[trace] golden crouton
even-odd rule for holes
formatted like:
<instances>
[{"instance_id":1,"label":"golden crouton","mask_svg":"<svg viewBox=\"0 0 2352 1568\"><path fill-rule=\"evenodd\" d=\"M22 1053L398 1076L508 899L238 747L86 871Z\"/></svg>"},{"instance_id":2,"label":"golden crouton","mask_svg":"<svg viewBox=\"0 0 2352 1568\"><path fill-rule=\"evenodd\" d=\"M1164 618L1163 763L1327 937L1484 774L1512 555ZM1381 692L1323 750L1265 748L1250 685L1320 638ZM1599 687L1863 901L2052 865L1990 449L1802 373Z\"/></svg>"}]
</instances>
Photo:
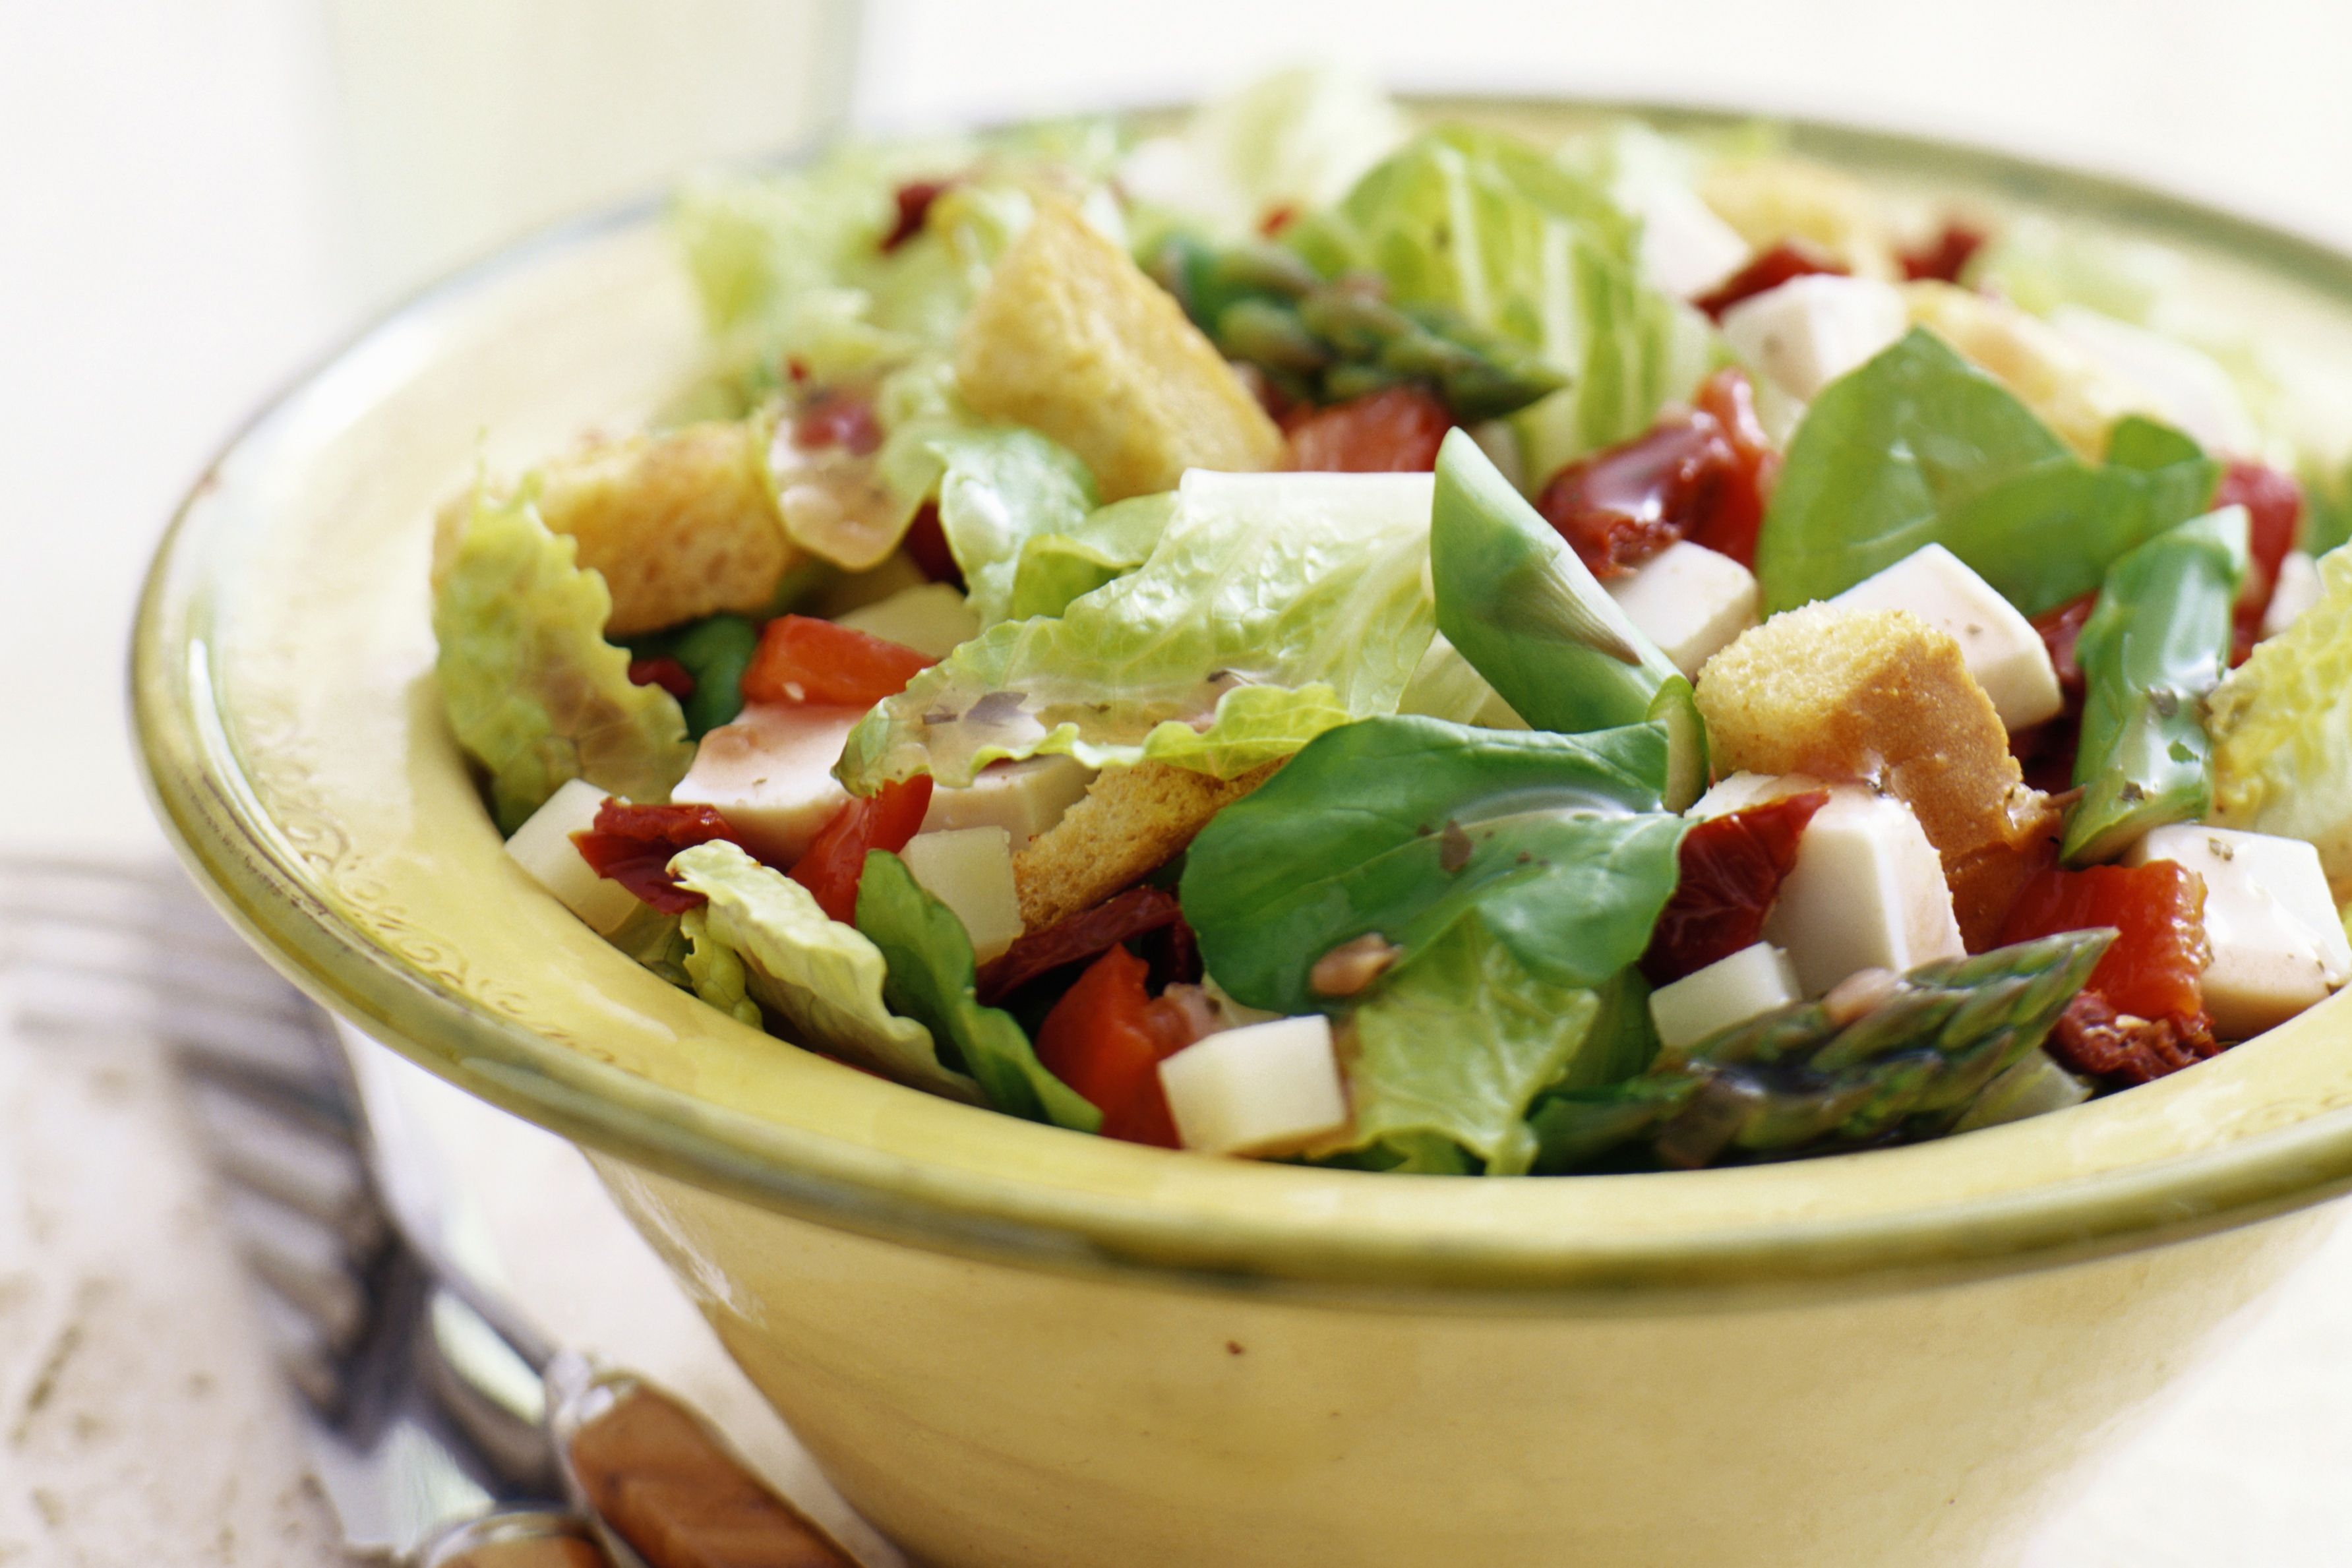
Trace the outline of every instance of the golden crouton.
<instances>
[{"instance_id":1,"label":"golden crouton","mask_svg":"<svg viewBox=\"0 0 2352 1568\"><path fill-rule=\"evenodd\" d=\"M1253 791L1280 765L1272 763L1231 781L1160 763L1147 762L1134 766L1107 769L1057 823L1013 857L1013 876L1024 928L1032 931L1044 930L1108 899L1167 862L1188 844L1220 809Z\"/></svg>"},{"instance_id":2,"label":"golden crouton","mask_svg":"<svg viewBox=\"0 0 2352 1568\"><path fill-rule=\"evenodd\" d=\"M1171 489L1188 467L1241 472L1271 469L1284 460L1283 437L1208 340L1118 246L1091 228L1066 205L1045 201L1028 231L1005 252L960 331L956 369L963 399L980 415L1031 426L1076 452L1092 469L1105 502Z\"/></svg>"},{"instance_id":3,"label":"golden crouton","mask_svg":"<svg viewBox=\"0 0 2352 1568\"><path fill-rule=\"evenodd\" d=\"M2083 458L2095 462L2104 458L2111 427L2120 416L2148 403L2135 385L2112 372L2044 322L2011 303L1942 281L1920 280L1904 286L1911 321L1937 334L1965 358L2005 385Z\"/></svg>"},{"instance_id":4,"label":"golden crouton","mask_svg":"<svg viewBox=\"0 0 2352 1568\"><path fill-rule=\"evenodd\" d=\"M1894 280L1903 276L1887 232L1868 190L1851 175L1824 164L1795 157L1773 156L1728 160L1707 172L1699 187L1704 203L1759 251L1794 238L1821 248L1858 277Z\"/></svg>"},{"instance_id":5,"label":"golden crouton","mask_svg":"<svg viewBox=\"0 0 2352 1568\"><path fill-rule=\"evenodd\" d=\"M601 443L547 465L537 476L539 511L550 530L576 539L578 565L602 574L614 600L607 634L626 637L724 611L756 614L772 604L780 581L801 556L785 536L769 481L764 455L767 426L756 420L698 425L614 443ZM436 585L472 508L471 495L454 500L441 513L434 554Z\"/></svg>"},{"instance_id":6,"label":"golden crouton","mask_svg":"<svg viewBox=\"0 0 2352 1568\"><path fill-rule=\"evenodd\" d=\"M2045 796L2026 787L1992 702L1968 671L1956 640L1906 611L1853 612L1816 604L1780 615L1739 637L1706 665L1696 692L1718 770L1860 780L1889 792L1909 805L1941 857L1964 937L1977 949L1995 931L2027 875L2047 859L2045 845L2055 821Z\"/></svg>"}]
</instances>

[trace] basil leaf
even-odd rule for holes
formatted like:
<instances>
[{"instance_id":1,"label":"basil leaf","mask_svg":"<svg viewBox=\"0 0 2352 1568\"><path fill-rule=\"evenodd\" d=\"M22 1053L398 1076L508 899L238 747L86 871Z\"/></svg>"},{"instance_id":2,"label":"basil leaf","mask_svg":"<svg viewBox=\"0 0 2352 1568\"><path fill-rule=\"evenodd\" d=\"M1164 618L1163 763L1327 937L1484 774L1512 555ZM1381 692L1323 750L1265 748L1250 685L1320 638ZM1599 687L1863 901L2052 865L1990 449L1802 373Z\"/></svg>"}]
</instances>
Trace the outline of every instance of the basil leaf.
<instances>
[{"instance_id":1,"label":"basil leaf","mask_svg":"<svg viewBox=\"0 0 2352 1568\"><path fill-rule=\"evenodd\" d=\"M1927 330L1916 330L1820 395L1794 436L1759 541L1758 574L1767 613L1832 596L1930 543L1943 543L2027 615L2039 614L2096 588L2114 559L2207 507L2220 468L2179 433L2137 416L2118 422L2105 467L2086 466L2021 402Z\"/></svg>"},{"instance_id":2,"label":"basil leaf","mask_svg":"<svg viewBox=\"0 0 2352 1568\"><path fill-rule=\"evenodd\" d=\"M1524 1117L1537 1093L1559 1078L1589 1038L1601 1005L1592 990L1549 984L1532 973L1477 917L1461 920L1396 970L1353 1016L1358 1051L1349 1077L1357 1131L1370 1142L1421 1132L1438 1133L1483 1159L1488 1175L1522 1174L1533 1162L1538 1143Z\"/></svg>"},{"instance_id":3,"label":"basil leaf","mask_svg":"<svg viewBox=\"0 0 2352 1568\"><path fill-rule=\"evenodd\" d=\"M866 854L858 890L856 928L880 951L888 967L882 995L893 1012L921 1025L942 1045L951 1044L991 1106L1003 1112L1084 1131L1098 1131L1101 1118L1098 1110L1053 1075L1037 1058L1028 1037L1011 1015L976 1001L974 952L961 921L948 907L921 888L898 855L877 850Z\"/></svg>"},{"instance_id":4,"label":"basil leaf","mask_svg":"<svg viewBox=\"0 0 2352 1568\"><path fill-rule=\"evenodd\" d=\"M1189 848L1180 895L1210 972L1231 994L1249 1005L1291 1015L1336 1005L1307 984L1313 963L1339 944L1375 931L1412 956L1473 911L1521 963L1547 984L1575 988L1600 984L1639 956L1677 877L1676 854L1686 822L1660 809L1669 755L1664 725L1643 724L1579 735L1491 731L1417 716L1345 724L1315 739L1259 790L1219 813Z\"/></svg>"}]
</instances>

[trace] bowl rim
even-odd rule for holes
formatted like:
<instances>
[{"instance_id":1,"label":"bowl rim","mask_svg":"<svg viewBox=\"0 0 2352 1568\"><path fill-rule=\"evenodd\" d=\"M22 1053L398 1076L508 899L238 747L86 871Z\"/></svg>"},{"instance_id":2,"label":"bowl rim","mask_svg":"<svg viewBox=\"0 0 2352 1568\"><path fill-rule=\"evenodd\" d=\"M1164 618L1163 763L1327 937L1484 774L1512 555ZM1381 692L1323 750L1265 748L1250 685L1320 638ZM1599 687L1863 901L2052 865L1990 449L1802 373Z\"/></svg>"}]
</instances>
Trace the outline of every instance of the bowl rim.
<instances>
[{"instance_id":1,"label":"bowl rim","mask_svg":"<svg viewBox=\"0 0 2352 1568\"><path fill-rule=\"evenodd\" d=\"M1126 1194L914 1169L845 1136L780 1126L591 1060L400 965L317 895L257 827L262 806L243 778L208 764L227 753L209 673L185 631L203 557L201 504L233 458L297 411L320 380L374 344L568 249L647 222L665 197L656 193L543 230L416 290L316 358L230 434L173 513L139 595L129 670L134 747L156 816L199 885L280 972L352 1025L475 1093L621 1162L838 1229L1025 1267L1143 1277L1165 1284L1443 1306L1516 1300L1540 1310L1612 1310L1822 1289L1883 1289L2067 1264L2251 1223L2352 1191L2352 1110L2333 1108L2221 1146L2051 1185L1874 1215L1731 1226L1660 1239L1632 1234L1456 1246L1425 1230L1356 1236L1282 1218L1234 1221L1205 1249L1190 1221ZM2062 192L2073 211L2174 233L2352 304L2352 258L2317 239L2126 179L1937 137L1719 107L1546 95L1403 95L1420 114L1622 113L1669 130L1727 130L1761 119L1786 129L1790 148L1855 166L1936 171L2046 206ZM1391 1183L1410 1178L1277 1167L1252 1173L1262 1182ZM1073 1135L1001 1117L1007 1138ZM1707 1173L1575 1178L1577 1182L1701 1180ZM1146 125L1165 109L1112 110ZM1115 1147L1118 1158L1191 1158Z\"/></svg>"}]
</instances>

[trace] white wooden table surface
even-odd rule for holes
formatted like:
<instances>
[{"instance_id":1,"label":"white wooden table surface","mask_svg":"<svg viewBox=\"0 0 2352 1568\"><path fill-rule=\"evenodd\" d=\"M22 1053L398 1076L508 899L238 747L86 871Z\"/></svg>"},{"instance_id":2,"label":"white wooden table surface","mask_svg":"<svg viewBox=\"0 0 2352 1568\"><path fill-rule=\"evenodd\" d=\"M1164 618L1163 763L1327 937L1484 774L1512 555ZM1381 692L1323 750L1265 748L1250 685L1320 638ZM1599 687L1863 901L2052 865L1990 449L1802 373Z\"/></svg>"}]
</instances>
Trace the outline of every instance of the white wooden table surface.
<instances>
[{"instance_id":1,"label":"white wooden table surface","mask_svg":"<svg viewBox=\"0 0 2352 1568\"><path fill-rule=\"evenodd\" d=\"M139 565L177 493L242 411L343 330L383 283L353 262L320 0L0 0L0 845L154 851L119 715L120 652ZM1338 52L1417 84L1545 86L1635 97L1727 100L1954 133L2136 174L2352 243L2352 9L2321 0L1983 0L1970 7L1890 5L1880 0L1662 0L1638 6L1193 2L1165 16L1096 2L975 6L887 0L875 7L856 88L860 117L876 125L1184 94L1271 65ZM253 1337L169 1088L146 1041L70 1052L0 1035L0 1563L304 1565L332 1561L331 1532ZM2345 1231L2176 1392L2036 1540L2032 1568L2151 1568L2247 1562L2297 1568L2352 1561L2352 1231ZM666 1344L637 1352L720 1409L743 1397L693 1344L698 1325L657 1289L640 1307ZM528 1271L575 1280L595 1258L543 1258ZM571 1157L517 1148L553 1183Z\"/></svg>"}]
</instances>

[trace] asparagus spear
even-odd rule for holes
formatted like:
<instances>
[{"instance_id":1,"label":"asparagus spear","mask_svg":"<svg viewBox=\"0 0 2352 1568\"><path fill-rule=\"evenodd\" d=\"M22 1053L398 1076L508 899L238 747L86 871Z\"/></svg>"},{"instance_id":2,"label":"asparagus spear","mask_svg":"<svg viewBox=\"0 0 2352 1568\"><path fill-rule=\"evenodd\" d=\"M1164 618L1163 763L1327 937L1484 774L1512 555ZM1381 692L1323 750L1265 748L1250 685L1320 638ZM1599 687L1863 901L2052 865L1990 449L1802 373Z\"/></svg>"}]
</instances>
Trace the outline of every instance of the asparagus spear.
<instances>
[{"instance_id":1,"label":"asparagus spear","mask_svg":"<svg viewBox=\"0 0 2352 1568\"><path fill-rule=\"evenodd\" d=\"M2184 522L2126 553L2108 567L2097 605L2081 632L2077 655L2088 684L2074 780L2085 790L2070 816L2063 843L2064 860L2077 866L2113 858L2153 826L2202 818L2211 805L2211 748L2203 720L2203 701L2225 672L2231 645L2232 613L2248 565L2248 521L2243 507L2229 507Z\"/></svg>"},{"instance_id":2,"label":"asparagus spear","mask_svg":"<svg viewBox=\"0 0 2352 1568\"><path fill-rule=\"evenodd\" d=\"M1695 1167L1739 1157L1784 1157L1885 1141L1934 1136L1949 1130L1996 1077L2038 1047L2116 934L2105 929L2061 934L1914 970L1859 1017L1829 1001L1791 1005L1660 1058L1643 1075L1607 1088L1551 1095L1529 1117L1540 1146L1536 1169L1551 1173L1586 1168L1639 1144L1665 1165Z\"/></svg>"},{"instance_id":3,"label":"asparagus spear","mask_svg":"<svg viewBox=\"0 0 2352 1568\"><path fill-rule=\"evenodd\" d=\"M1566 378L1520 345L1437 305L1392 305L1375 279L1325 279L1295 254L1278 246L1253 242L1219 250L1181 235L1167 243L1151 270L1227 357L1255 364L1286 396L1318 405L1343 401L1406 381L1428 384L1459 422L1473 423L1513 413L1566 384Z\"/></svg>"}]
</instances>

